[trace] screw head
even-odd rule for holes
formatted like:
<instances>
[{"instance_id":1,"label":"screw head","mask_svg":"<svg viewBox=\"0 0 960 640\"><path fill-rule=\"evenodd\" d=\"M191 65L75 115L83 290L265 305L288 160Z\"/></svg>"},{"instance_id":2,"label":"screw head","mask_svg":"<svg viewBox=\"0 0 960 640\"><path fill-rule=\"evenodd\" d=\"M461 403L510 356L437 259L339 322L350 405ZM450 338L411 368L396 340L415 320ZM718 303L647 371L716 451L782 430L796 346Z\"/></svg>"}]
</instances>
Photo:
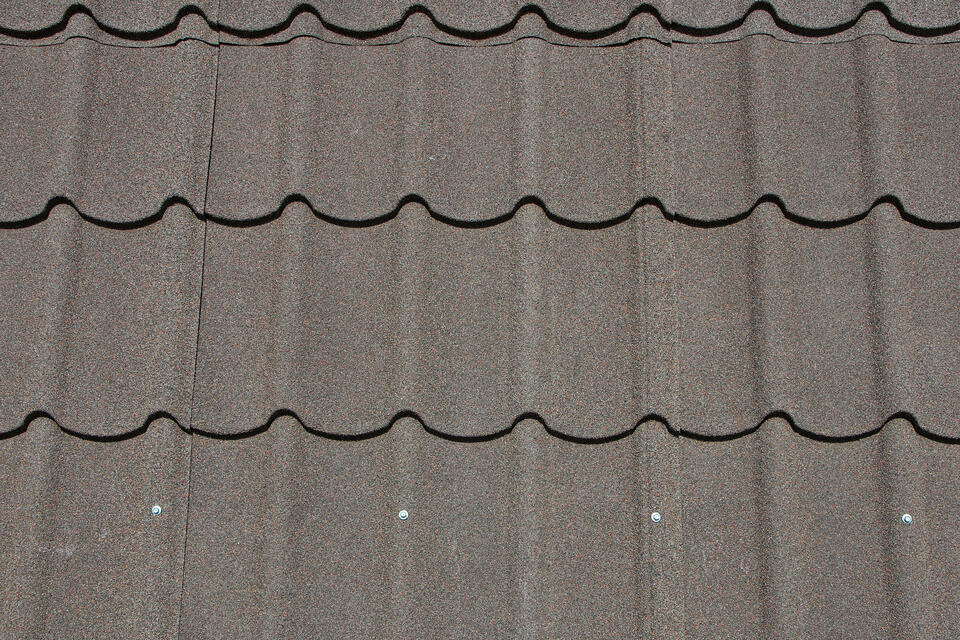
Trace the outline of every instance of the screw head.
<instances>
[{"instance_id":1,"label":"screw head","mask_svg":"<svg viewBox=\"0 0 960 640\"><path fill-rule=\"evenodd\" d=\"M151 513L155 516L159 516L162 512L162 507L159 505L154 505L151 509Z\"/></svg>"},{"instance_id":2,"label":"screw head","mask_svg":"<svg viewBox=\"0 0 960 640\"><path fill-rule=\"evenodd\" d=\"M651 520L655 523L659 523L662 519L660 512L652 512L650 518L651 516Z\"/></svg>"},{"instance_id":3,"label":"screw head","mask_svg":"<svg viewBox=\"0 0 960 640\"><path fill-rule=\"evenodd\" d=\"M901 519L903 523L909 525L913 523L913 516L910 514L906 513L902 515Z\"/></svg>"},{"instance_id":4,"label":"screw head","mask_svg":"<svg viewBox=\"0 0 960 640\"><path fill-rule=\"evenodd\" d=\"M407 520L409 516L408 511L406 510L400 510L398 516L400 520Z\"/></svg>"}]
</instances>

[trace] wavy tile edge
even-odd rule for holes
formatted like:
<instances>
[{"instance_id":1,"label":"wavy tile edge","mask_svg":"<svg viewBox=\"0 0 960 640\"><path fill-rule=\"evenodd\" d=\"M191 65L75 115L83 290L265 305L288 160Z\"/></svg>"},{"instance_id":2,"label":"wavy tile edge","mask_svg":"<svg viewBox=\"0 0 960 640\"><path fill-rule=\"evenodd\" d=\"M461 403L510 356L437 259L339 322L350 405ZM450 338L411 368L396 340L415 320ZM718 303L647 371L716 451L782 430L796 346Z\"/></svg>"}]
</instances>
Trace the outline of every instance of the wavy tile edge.
<instances>
[{"instance_id":1,"label":"wavy tile edge","mask_svg":"<svg viewBox=\"0 0 960 640\"><path fill-rule=\"evenodd\" d=\"M392 209L380 214L358 219L343 218L320 210L303 194L290 194L274 210L252 218L233 218L202 212L182 196L172 196L165 199L155 211L140 218L121 220L102 218L86 213L70 199L64 196L52 197L38 214L18 219L0 220L0 229L18 229L36 225L48 219L55 208L61 206L69 207L82 219L95 225L112 229L134 229L147 226L162 219L169 208L185 207L200 221L207 221L224 226L240 228L260 226L279 219L289 207L298 204L304 206L320 221L339 226L353 228L371 227L394 220L407 205L417 205L425 209L432 218L442 223L459 228L482 228L495 226L513 219L523 207L533 206L541 210L548 219L562 226L585 230L605 229L629 220L636 212L645 207L652 207L658 210L665 220L699 228L712 228L728 226L746 220L763 204L775 205L787 220L804 226L826 229L844 227L866 219L876 208L887 205L895 208L902 219L918 227L935 230L950 230L960 228L960 219L932 220L909 211L897 196L890 194L879 195L865 210L832 220L816 218L794 211L777 194L763 194L745 210L718 218L699 218L688 213L673 211L660 199L654 196L644 196L623 212L598 220L584 220L566 217L553 212L540 197L531 195L523 196L507 212L477 220L461 218L437 211L421 195L411 194L402 197Z\"/></svg>"},{"instance_id":2,"label":"wavy tile edge","mask_svg":"<svg viewBox=\"0 0 960 640\"><path fill-rule=\"evenodd\" d=\"M525 4L508 20L495 26L477 29L459 27L439 19L429 7L422 4L411 4L397 19L377 27L359 28L339 24L327 19L313 4L303 3L296 5L285 18L273 24L255 28L244 28L227 24L211 18L200 8L193 4L184 4L167 23L139 30L122 29L98 17L92 9L81 3L71 4L58 19L52 19L45 27L21 28L0 24L0 36L23 42L37 42L65 33L76 16L85 16L104 35L132 43L150 43L174 34L187 17L196 17L204 23L209 35L188 37L213 44L224 44L222 36L234 37L238 42L260 40L283 34L302 16L311 16L323 31L359 43L380 39L399 33L414 16L424 16L437 32L463 43L476 42L504 36L512 32L525 16L537 16L549 32L571 41L599 42L626 31L635 19L645 17L655 21L664 32L654 38L667 43L673 41L674 34L696 39L704 39L729 34L741 28L755 14L764 14L780 32L814 40L838 35L857 27L871 11L880 14L895 33L922 40L949 36L960 33L960 19L952 23L932 26L919 26L897 17L887 5L879 1L866 2L859 11L845 20L829 26L812 26L793 22L781 16L772 2L761 0L753 3L738 17L727 22L704 26L685 23L667 16L654 4L642 3L606 26L590 29L561 24L537 4Z\"/></svg>"},{"instance_id":3,"label":"wavy tile edge","mask_svg":"<svg viewBox=\"0 0 960 640\"><path fill-rule=\"evenodd\" d=\"M819 433L800 426L788 412L781 410L771 410L756 424L728 434L709 435L678 428L662 415L654 413L646 414L630 427L616 433L594 438L590 438L569 434L551 425L539 412L529 411L518 414L510 424L499 430L489 433L464 435L449 433L431 426L415 411L409 409L398 411L384 426L365 432L350 434L322 430L311 426L295 411L288 409L277 409L261 424L244 431L233 433L220 433L186 425L175 416L165 411L154 412L145 417L140 425L128 431L104 435L88 434L64 424L48 412L36 411L27 414L16 428L0 432L0 440L12 438L26 433L31 424L38 420L46 420L53 423L66 434L88 441L113 442L134 438L145 433L152 423L158 420L172 421L185 433L218 440L234 440L254 437L267 431L279 420L286 418L295 420L307 432L318 437L344 442L369 440L386 434L399 422L406 419L414 419L427 434L452 442L465 443L481 443L500 439L512 433L519 424L526 421L538 422L548 435L575 444L600 445L618 441L634 434L646 423L658 423L672 436L705 442L727 442L748 436L756 432L770 421L779 420L787 423L793 433L805 438L825 443L853 442L877 435L893 421L902 420L908 423L919 436L941 444L960 445L960 436L946 435L925 429L911 412L903 411L893 412L879 424L854 434L839 436Z\"/></svg>"}]
</instances>

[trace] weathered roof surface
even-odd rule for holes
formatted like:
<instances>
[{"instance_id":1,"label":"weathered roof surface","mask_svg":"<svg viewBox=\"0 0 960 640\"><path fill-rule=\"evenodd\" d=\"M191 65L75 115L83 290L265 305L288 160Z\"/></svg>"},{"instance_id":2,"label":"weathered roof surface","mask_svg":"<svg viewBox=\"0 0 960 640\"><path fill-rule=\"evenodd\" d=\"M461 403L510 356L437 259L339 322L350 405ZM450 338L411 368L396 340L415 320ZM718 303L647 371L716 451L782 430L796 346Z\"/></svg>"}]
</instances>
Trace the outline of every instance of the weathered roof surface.
<instances>
[{"instance_id":1,"label":"weathered roof surface","mask_svg":"<svg viewBox=\"0 0 960 640\"><path fill-rule=\"evenodd\" d=\"M5 167L0 182L0 224L37 221L58 203L66 201L87 218L106 223L144 223L160 216L167 204L182 202L201 210L206 181L217 53L213 47L189 41L175 47L130 51L77 38L53 47L0 47L0 65L7 87L0 99L0 156Z\"/></svg>"},{"instance_id":2,"label":"weathered roof surface","mask_svg":"<svg viewBox=\"0 0 960 640\"><path fill-rule=\"evenodd\" d=\"M950 637L960 634L960 501L960 6L948 3L424 3L247 3L42 3L0 6L0 299L0 518L4 637L494 637L553 638Z\"/></svg>"}]
</instances>

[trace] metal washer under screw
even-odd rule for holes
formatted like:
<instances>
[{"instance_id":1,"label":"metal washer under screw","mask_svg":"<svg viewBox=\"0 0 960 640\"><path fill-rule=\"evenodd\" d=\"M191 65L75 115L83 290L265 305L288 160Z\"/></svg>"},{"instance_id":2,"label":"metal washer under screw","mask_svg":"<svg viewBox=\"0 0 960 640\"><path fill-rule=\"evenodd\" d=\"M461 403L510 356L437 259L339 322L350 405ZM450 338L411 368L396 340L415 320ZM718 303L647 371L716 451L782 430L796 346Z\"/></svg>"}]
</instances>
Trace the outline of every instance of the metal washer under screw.
<instances>
[{"instance_id":1,"label":"metal washer under screw","mask_svg":"<svg viewBox=\"0 0 960 640\"><path fill-rule=\"evenodd\" d=\"M400 520L407 520L409 516L408 511L406 510L400 510L398 516Z\"/></svg>"},{"instance_id":2,"label":"metal washer under screw","mask_svg":"<svg viewBox=\"0 0 960 640\"><path fill-rule=\"evenodd\" d=\"M908 514L903 514L901 518L902 522L905 524L909 525L913 523L913 519L912 515Z\"/></svg>"},{"instance_id":3,"label":"metal washer under screw","mask_svg":"<svg viewBox=\"0 0 960 640\"><path fill-rule=\"evenodd\" d=\"M654 512L650 515L651 519L654 523L658 523L661 521L662 517L660 513L658 512Z\"/></svg>"},{"instance_id":4,"label":"metal washer under screw","mask_svg":"<svg viewBox=\"0 0 960 640\"><path fill-rule=\"evenodd\" d=\"M160 505L155 505L151 508L151 512L153 516L158 516L162 513L162 509Z\"/></svg>"}]
</instances>

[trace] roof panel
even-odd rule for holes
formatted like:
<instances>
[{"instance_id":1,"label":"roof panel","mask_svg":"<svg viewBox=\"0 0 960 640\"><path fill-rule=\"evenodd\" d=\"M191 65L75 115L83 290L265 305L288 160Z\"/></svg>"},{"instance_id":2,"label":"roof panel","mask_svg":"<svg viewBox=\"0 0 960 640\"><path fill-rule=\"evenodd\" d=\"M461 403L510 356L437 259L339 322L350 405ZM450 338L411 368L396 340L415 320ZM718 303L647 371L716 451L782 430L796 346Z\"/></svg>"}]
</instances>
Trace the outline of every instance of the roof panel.
<instances>
[{"instance_id":1,"label":"roof panel","mask_svg":"<svg viewBox=\"0 0 960 640\"><path fill-rule=\"evenodd\" d=\"M587 224L606 223L622 218L644 202L656 202L689 222L735 221L763 199L779 203L791 216L817 223L838 223L859 218L879 201L896 202L913 222L937 225L960 223L956 138L935 133L953 128L951 99L907 103L907 96L946 91L956 65L935 64L953 51L953 46L927 48L875 39L813 47L758 38L722 45L665 47L650 42L584 52L531 40L491 49L445 48L423 40L370 50L300 40L283 47L227 48L222 63L223 116L217 118L211 172L211 215L224 222L254 221L276 215L291 198L305 198L321 215L347 221L372 221L392 214L405 200L425 201L439 218L460 222L494 221L509 215L523 202L534 201L564 221ZM673 95L668 111L656 95ZM294 63L304 74L284 73Z\"/></svg>"},{"instance_id":2,"label":"roof panel","mask_svg":"<svg viewBox=\"0 0 960 640\"><path fill-rule=\"evenodd\" d=\"M282 417L264 433L229 442L201 437L196 441L191 500L193 511L189 543L183 630L190 636L286 636L292 632L353 638L391 634L401 638L444 637L453 631L501 637L538 633L554 637L585 638L636 635L643 615L636 590L645 565L637 543L643 525L638 513L645 480L639 464L640 439L625 439L599 447L587 447L548 436L536 422L523 422L513 434L482 443L455 443L426 433L414 419L403 419L383 437L348 443L312 436L293 421Z\"/></svg>"},{"instance_id":3,"label":"roof panel","mask_svg":"<svg viewBox=\"0 0 960 640\"><path fill-rule=\"evenodd\" d=\"M952 380L960 370L954 347L959 338L953 273L959 230L926 230L904 220L892 205L879 205L866 219L840 228L820 228L789 221L775 204L762 204L744 221L718 229L670 223L650 206L622 223L603 229L574 229L550 221L533 204L521 208L515 218L484 229L460 228L437 221L413 203L388 222L360 229L325 224L301 205L293 205L276 221L245 229L210 227L198 374L199 428L219 433L244 433L263 425L277 412L292 411L312 430L346 435L373 434L405 412L412 411L433 431L462 439L507 431L518 417L531 412L563 435L594 442L632 431L645 416L658 415L685 434L728 437L753 429L769 415L788 415L800 431L817 437L846 438L870 432L901 411L912 416L923 431L952 439L960 436ZM669 387L673 366L679 366L679 391ZM676 269L659 256L676 252Z\"/></svg>"},{"instance_id":4,"label":"roof panel","mask_svg":"<svg viewBox=\"0 0 960 640\"><path fill-rule=\"evenodd\" d=\"M945 532L956 524L960 511L954 500L941 493L942 471L958 464L957 448L918 438L906 421L894 420L878 434L850 443L824 443L800 437L782 420L772 420L755 433L730 442L708 443L682 439L683 542L687 637L728 637L755 638L805 635L813 629L827 636L904 637L938 635L956 627L955 615L939 607L940 592L950 601L957 601L952 578L960 561L956 543L939 546ZM910 526L901 521L905 512L914 518Z\"/></svg>"},{"instance_id":5,"label":"roof panel","mask_svg":"<svg viewBox=\"0 0 960 640\"><path fill-rule=\"evenodd\" d=\"M156 420L140 437L109 443L82 439L61 430L54 422L43 418L32 421L24 433L0 440L0 531L4 541L0 548L0 595L7 604L0 615L0 634L9 637L110 638L176 637L179 614L184 538L186 532L189 438L172 420ZM161 505L161 515L152 515L153 505Z\"/></svg>"},{"instance_id":6,"label":"roof panel","mask_svg":"<svg viewBox=\"0 0 960 640\"><path fill-rule=\"evenodd\" d=\"M221 61L220 94L222 98L214 135L210 212L218 221L247 221L267 217L293 195L305 197L322 215L350 221L369 221L389 214L410 195L426 202L440 217L457 221L488 221L508 215L527 195L539 198L558 217L585 222L607 221L627 214L641 197L651 191L640 160L659 151L642 147L645 135L658 140L666 120L645 107L642 94L666 89L666 46L644 43L586 54L536 41L485 49L447 48L421 40L375 49L337 46L313 41L297 41L283 47L226 48Z\"/></svg>"},{"instance_id":7,"label":"roof panel","mask_svg":"<svg viewBox=\"0 0 960 640\"><path fill-rule=\"evenodd\" d=\"M369 221L388 215L409 198L427 202L438 216L455 221L488 221L508 215L529 196L563 220L585 223L612 222L650 198L687 220L734 220L763 198L779 202L795 217L833 223L861 216L880 199L900 205L910 220L933 225L958 224L957 136L941 135L953 127L951 46L925 48L874 39L815 47L753 39L725 45L664 47L652 42L584 53L535 41L495 48L450 50L421 40L387 48L353 48L302 40L283 47L226 48L221 65L222 114L217 118L210 181L210 214L225 222L270 218L292 199L306 199L323 215L350 221ZM197 43L122 56L114 49L80 41L53 48L4 50L16 89L9 95L7 152L13 169L1 208L7 221L41 216L52 201L68 201L99 222L127 223L149 219L171 202L185 202L199 210L205 182L205 129L211 120L214 56ZM67 50L78 73L58 86L46 82L45 66L64 64ZM654 96L675 93L671 116ZM916 93L946 96L941 100L912 100ZM56 117L44 105L62 103ZM673 154L663 152L665 140L674 146ZM303 73L284 73L292 63Z\"/></svg>"},{"instance_id":8,"label":"roof panel","mask_svg":"<svg viewBox=\"0 0 960 640\"><path fill-rule=\"evenodd\" d=\"M0 222L28 221L45 215L54 202L68 202L88 219L118 225L154 219L172 202L187 203L197 211L202 210L209 152L209 133L212 116L216 50L192 41L173 47L131 51L82 40L73 40L58 46L25 48L0 47L0 73L9 89L0 98L0 159L5 169L0 180Z\"/></svg>"},{"instance_id":9,"label":"roof panel","mask_svg":"<svg viewBox=\"0 0 960 640\"><path fill-rule=\"evenodd\" d=\"M288 637L292 635L351 637L382 637L396 628L392 599L394 570L400 559L395 553L398 519L395 439L384 437L350 444L315 437L289 418L281 418L262 434L240 440L194 439L190 526L185 569L182 631L183 637Z\"/></svg>"},{"instance_id":10,"label":"roof panel","mask_svg":"<svg viewBox=\"0 0 960 640\"><path fill-rule=\"evenodd\" d=\"M69 206L59 205L44 221L22 229L5 229L0 234L2 270L0 316L5 330L0 335L0 397L0 433L16 431L38 412L54 418L60 426L72 432L99 437L114 436L138 430L155 415L173 415L185 426L189 423L200 286L202 226L185 206L173 206L158 222L133 230L106 229L81 219Z\"/></svg>"},{"instance_id":11,"label":"roof panel","mask_svg":"<svg viewBox=\"0 0 960 640\"><path fill-rule=\"evenodd\" d=\"M936 394L923 391L927 384L957 369L953 357L959 334L946 327L956 319L954 278L943 279L945 267L951 273L956 261L941 253L958 248L957 231L921 230L902 220L892 205L877 206L865 220L839 229L819 229L786 221L776 206L764 204L744 222L720 229L681 228L677 233L679 314L681 319L680 377L683 390L677 428L714 436L729 435L746 430L777 411L788 414L799 430L827 437L851 436L879 428L887 418L902 411L932 419L921 427L944 436L958 437L956 411L941 403L942 393L952 396L948 382ZM924 347L909 336L921 334L930 342Z\"/></svg>"},{"instance_id":12,"label":"roof panel","mask_svg":"<svg viewBox=\"0 0 960 640\"><path fill-rule=\"evenodd\" d=\"M669 226L652 207L626 222L601 230L571 229L548 220L536 206L522 207L515 219L484 229L460 228L434 220L417 205L405 206L394 220L360 230L317 221L303 205L291 205L279 220L250 228L209 227L198 370L198 428L218 434L254 431L278 411L293 411L310 430L354 436L376 432L405 411L414 411L431 430L459 438L486 436L507 430L524 412L534 412L560 433L583 439L604 439L630 431L647 413L664 412L663 371L672 357L669 340L675 327L645 320L674 309L670 284L654 279L664 267L647 263L646 253L670 250L646 228L645 216Z\"/></svg>"},{"instance_id":13,"label":"roof panel","mask_svg":"<svg viewBox=\"0 0 960 640\"><path fill-rule=\"evenodd\" d=\"M281 209L287 196L297 195L307 199L319 212L349 220L376 218L391 210L402 195L403 73L401 47L360 48L318 44L312 41L297 41L281 47L231 47L222 49L218 87L218 112L213 137L208 213L215 218L240 221L261 218Z\"/></svg>"},{"instance_id":14,"label":"roof panel","mask_svg":"<svg viewBox=\"0 0 960 640\"><path fill-rule=\"evenodd\" d=\"M462 229L439 223L411 206L400 213L410 217L409 240L403 262L409 270L404 306L399 309L412 336L410 350L403 355L414 364L407 374L410 391L403 404L417 413L429 427L444 433L465 436L487 435L507 429L525 408L520 366L527 320L521 274L526 249L519 225L513 222L486 229Z\"/></svg>"},{"instance_id":15,"label":"roof panel","mask_svg":"<svg viewBox=\"0 0 960 640\"><path fill-rule=\"evenodd\" d=\"M663 408L654 406L651 377L643 374L655 365L648 360L648 350L664 341L643 318L673 306L673 299L657 299L655 288L644 283L645 261L640 213L629 221L604 230L588 231L565 228L543 219L536 231L535 243L525 259L529 266L526 297L533 298L536 307L532 315L527 315L529 347L535 358L533 407L551 428L577 438L598 439L614 436L632 430L643 416Z\"/></svg>"},{"instance_id":16,"label":"roof panel","mask_svg":"<svg viewBox=\"0 0 960 640\"><path fill-rule=\"evenodd\" d=\"M198 354L195 428L211 433L242 433L264 425L276 410L294 411L311 429L328 433L359 434L382 428L403 406L400 400L402 326L404 253L404 238L397 220L362 230L319 222L302 204L291 205L279 220L249 229L209 225L206 243L202 313Z\"/></svg>"},{"instance_id":17,"label":"roof panel","mask_svg":"<svg viewBox=\"0 0 960 640\"><path fill-rule=\"evenodd\" d=\"M674 103L673 142L675 149L676 200L667 206L684 217L707 221L730 220L747 211L763 197L780 202L792 216L815 222L837 222L861 216L882 198L901 204L909 218L931 223L957 223L960 218L960 188L955 177L956 135L935 139L936 132L951 131L955 124L937 125L955 108L951 97L938 100L916 100L915 95L931 95L960 80L953 76L957 66L937 63L956 56L953 44L944 48L897 44L878 38L814 47L784 43L765 38L753 38L736 43L704 46L676 45L672 49Z\"/></svg>"},{"instance_id":18,"label":"roof panel","mask_svg":"<svg viewBox=\"0 0 960 640\"><path fill-rule=\"evenodd\" d=\"M89 3L0 8L0 71L10 89L0 101L0 352L0 480L8 490L0 500L1 636L402 637L934 637L958 635L960 378L960 195L956 2L663 2L301 3L224 0L222 15L210 3Z\"/></svg>"}]
</instances>

